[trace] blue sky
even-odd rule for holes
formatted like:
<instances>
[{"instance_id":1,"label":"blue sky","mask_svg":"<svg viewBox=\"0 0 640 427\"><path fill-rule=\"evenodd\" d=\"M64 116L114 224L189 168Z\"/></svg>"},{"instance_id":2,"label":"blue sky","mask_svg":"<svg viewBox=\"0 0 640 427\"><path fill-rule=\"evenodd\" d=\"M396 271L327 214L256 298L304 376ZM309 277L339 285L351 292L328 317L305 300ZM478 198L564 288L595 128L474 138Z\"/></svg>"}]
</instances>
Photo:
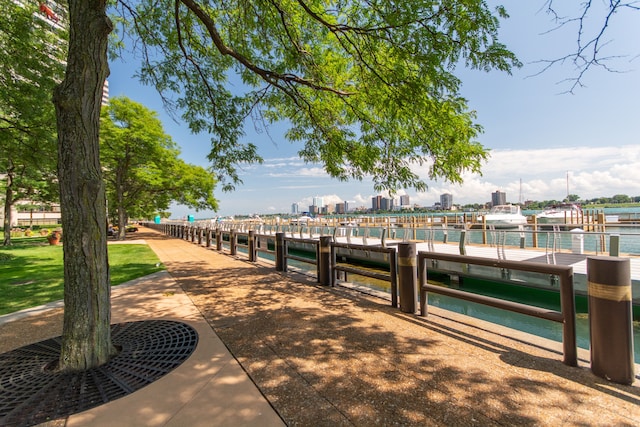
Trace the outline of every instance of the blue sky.
<instances>
[{"instance_id":1,"label":"blue sky","mask_svg":"<svg viewBox=\"0 0 640 427\"><path fill-rule=\"evenodd\" d=\"M594 68L584 78L585 87L576 89L573 94L564 93L571 85L565 80L576 76L572 63L565 63L536 76L543 66L538 60L559 57L576 49L576 27L548 32L555 26L543 8L544 0L528 1L502 1L511 17L501 23L501 39L525 65L510 75L496 71L489 73L459 69L457 74L463 81L462 94L477 113L477 120L485 130L477 140L490 150L490 159L483 167L483 175L466 175L464 185L455 185L440 181L427 181L429 189L423 193L407 190L399 193L409 195L412 203L431 207L444 192L452 193L455 203L482 203L490 200L491 193L497 190L506 191L508 201L563 199L567 193L567 176L570 193L589 198L619 194L640 196L640 47L636 42L640 39L639 12L618 13L611 21L602 55L614 57L610 63L617 73ZM307 207L315 196L323 196L324 202L353 201L370 208L372 196L377 195L370 181L344 183L328 178L320 165L304 164L296 154L300 147L283 139L284 127L273 126L268 134L256 134L250 123L246 129L246 140L257 143L265 161L263 165L243 166L240 175L245 183L231 193L215 192L220 206L218 215L288 213L293 202ZM183 160L206 167L209 148L209 136L191 135L185 125L176 122L163 111L162 104L154 89L143 86L134 78L135 60L111 62L110 96L124 95L158 112L165 129L181 147ZM171 206L172 218L193 214L198 218L216 216L215 212L196 212L184 206Z\"/></svg>"}]
</instances>

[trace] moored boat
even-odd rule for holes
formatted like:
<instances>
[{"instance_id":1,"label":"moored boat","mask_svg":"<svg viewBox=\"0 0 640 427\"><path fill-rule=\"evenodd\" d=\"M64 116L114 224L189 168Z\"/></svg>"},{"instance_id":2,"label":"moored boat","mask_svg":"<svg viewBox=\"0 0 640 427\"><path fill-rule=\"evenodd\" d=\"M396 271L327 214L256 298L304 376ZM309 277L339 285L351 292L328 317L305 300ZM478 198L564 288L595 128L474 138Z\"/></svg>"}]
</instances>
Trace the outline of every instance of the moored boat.
<instances>
[{"instance_id":1,"label":"moored boat","mask_svg":"<svg viewBox=\"0 0 640 427\"><path fill-rule=\"evenodd\" d=\"M567 203L560 204L547 207L542 213L536 215L537 221L540 224L550 224L554 225L559 224L577 224L581 223L583 218L582 209L577 204Z\"/></svg>"},{"instance_id":2,"label":"moored boat","mask_svg":"<svg viewBox=\"0 0 640 427\"><path fill-rule=\"evenodd\" d=\"M515 228L519 226L527 224L527 218L522 214L519 206L509 204L507 205L497 205L491 208L491 210L485 215L478 217L478 220L487 225L497 228Z\"/></svg>"}]
</instances>

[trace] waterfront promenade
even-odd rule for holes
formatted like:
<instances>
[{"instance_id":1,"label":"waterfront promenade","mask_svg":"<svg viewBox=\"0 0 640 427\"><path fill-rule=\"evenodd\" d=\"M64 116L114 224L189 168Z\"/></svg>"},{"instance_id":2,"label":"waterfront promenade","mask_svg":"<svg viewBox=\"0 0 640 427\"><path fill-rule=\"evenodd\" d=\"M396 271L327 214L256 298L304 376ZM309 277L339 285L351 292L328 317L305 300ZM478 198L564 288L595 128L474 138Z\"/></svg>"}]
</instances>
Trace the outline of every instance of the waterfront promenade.
<instances>
[{"instance_id":1,"label":"waterfront promenade","mask_svg":"<svg viewBox=\"0 0 640 427\"><path fill-rule=\"evenodd\" d=\"M184 321L197 324L200 333L210 334L204 342L219 339L243 369L232 378L240 384L254 383L256 387L227 387L220 393L213 381L208 383L208 393L189 400L189 376L199 382L209 360L198 347L200 360L163 377L164 390L157 402L148 394L155 384L122 399L96 408L103 418L75 417L70 425L265 425L263 416L277 425L259 398L261 393L285 425L297 426L446 425L640 425L640 380L629 386L613 384L593 375L588 368L588 352L580 351L579 368L563 366L560 344L434 308L426 319L393 309L388 302L341 288L321 287L310 276L277 273L272 265L255 264L143 228L135 237L144 238L166 266L176 293L142 283L124 288L114 302L116 318L144 307L146 317L163 316L175 299L180 298L180 305L192 307ZM0 325L0 343L12 334L26 340L26 328L48 325L46 312L29 320L22 319ZM180 418L193 423L179 424L179 418L160 417L173 397L181 402ZM135 306L119 305L126 298L134 298ZM183 383L171 383L176 373L183 377ZM243 419L241 413L254 414Z\"/></svg>"}]
</instances>

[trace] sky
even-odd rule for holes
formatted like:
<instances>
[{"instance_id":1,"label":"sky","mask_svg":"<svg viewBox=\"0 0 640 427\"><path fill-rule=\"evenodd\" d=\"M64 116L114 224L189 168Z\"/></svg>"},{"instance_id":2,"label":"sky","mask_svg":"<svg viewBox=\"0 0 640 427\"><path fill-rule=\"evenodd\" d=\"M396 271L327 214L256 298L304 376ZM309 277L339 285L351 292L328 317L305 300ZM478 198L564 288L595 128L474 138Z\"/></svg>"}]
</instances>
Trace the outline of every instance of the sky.
<instances>
[{"instance_id":1,"label":"sky","mask_svg":"<svg viewBox=\"0 0 640 427\"><path fill-rule=\"evenodd\" d=\"M429 180L424 170L420 172L429 186L427 191L419 193L412 189L399 189L398 194L409 194L412 205L431 206L438 201L442 193L451 193L455 204L484 203L491 200L491 193L498 190L506 192L508 202L516 203L528 200L561 200L568 194L575 194L584 199L621 194L640 197L640 45L640 12L618 13L610 19L600 56L612 58L607 63L613 71L594 68L583 77L584 86L569 93L570 79L576 76L574 64L566 62L540 73L545 65L540 60L557 58L576 50L576 27L558 28L544 9L545 1L506 0L501 2L489 1L491 5L502 3L511 17L501 22L500 40L517 55L524 66L511 74L458 69L456 73L462 81L462 93L485 131L476 139L490 151L490 159L482 166L482 174L465 174L463 185ZM240 176L244 183L231 193L216 189L215 196L219 202L219 212L193 210L184 206L173 205L170 209L173 218L182 218L190 214L198 218L233 215L289 213L294 202L305 211L315 197L323 197L325 204L347 201L369 208L375 192L371 181L340 182L329 177L318 164L305 164L296 154L301 147L284 140L285 125L275 125L267 133L256 133L250 123L246 128L246 140L257 144L265 163L240 167ZM208 135L192 135L185 124L177 122L163 110L162 102L153 88L143 86L133 76L137 66L133 59L111 61L110 96L124 95L158 112L165 130L181 148L181 156L186 162L207 167L210 144ZM558 11L574 17L578 9ZM591 28L601 28L599 15ZM571 2L575 7L582 2Z\"/></svg>"}]
</instances>

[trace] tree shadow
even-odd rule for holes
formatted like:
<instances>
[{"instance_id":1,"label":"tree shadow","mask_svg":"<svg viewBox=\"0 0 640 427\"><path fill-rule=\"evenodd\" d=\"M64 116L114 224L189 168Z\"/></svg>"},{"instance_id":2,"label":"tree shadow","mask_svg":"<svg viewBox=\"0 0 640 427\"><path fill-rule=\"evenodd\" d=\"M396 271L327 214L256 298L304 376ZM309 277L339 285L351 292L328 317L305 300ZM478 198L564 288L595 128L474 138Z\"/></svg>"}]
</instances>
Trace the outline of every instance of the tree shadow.
<instances>
[{"instance_id":1,"label":"tree shadow","mask_svg":"<svg viewBox=\"0 0 640 427\"><path fill-rule=\"evenodd\" d=\"M595 401L601 417L632 422L640 421L640 413L631 406L637 403L638 389L631 387L608 385L627 394L627 399L599 387L599 382L586 370L566 367L557 359L532 355L487 338L480 333L466 332L433 322L424 322L413 317L410 321L396 310L373 299L309 283L299 283L273 269L236 260L226 255L209 252L210 260L200 262L164 261L169 271L287 424L294 425L468 425L590 423ZM615 413L621 406L628 409L623 416Z\"/></svg>"}]
</instances>

